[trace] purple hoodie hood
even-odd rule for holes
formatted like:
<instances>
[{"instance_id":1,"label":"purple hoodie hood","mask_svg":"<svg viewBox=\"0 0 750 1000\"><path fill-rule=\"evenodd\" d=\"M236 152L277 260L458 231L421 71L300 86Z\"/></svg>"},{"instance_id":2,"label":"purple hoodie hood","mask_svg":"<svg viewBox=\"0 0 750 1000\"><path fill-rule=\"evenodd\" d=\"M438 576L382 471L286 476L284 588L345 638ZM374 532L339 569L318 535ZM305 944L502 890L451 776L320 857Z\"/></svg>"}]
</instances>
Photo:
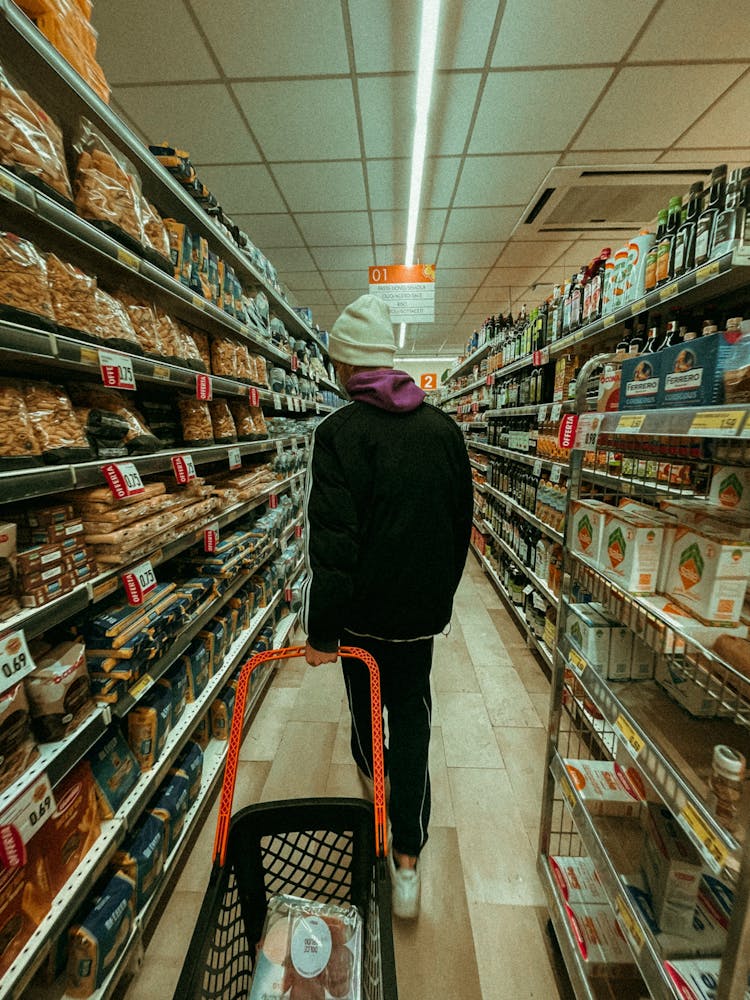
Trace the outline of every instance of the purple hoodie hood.
<instances>
[{"instance_id":1,"label":"purple hoodie hood","mask_svg":"<svg viewBox=\"0 0 750 1000\"><path fill-rule=\"evenodd\" d=\"M352 400L363 402L393 413L406 413L416 410L422 403L426 395L406 372L392 369L382 369L374 371L362 372L353 375L346 386L346 391Z\"/></svg>"}]
</instances>

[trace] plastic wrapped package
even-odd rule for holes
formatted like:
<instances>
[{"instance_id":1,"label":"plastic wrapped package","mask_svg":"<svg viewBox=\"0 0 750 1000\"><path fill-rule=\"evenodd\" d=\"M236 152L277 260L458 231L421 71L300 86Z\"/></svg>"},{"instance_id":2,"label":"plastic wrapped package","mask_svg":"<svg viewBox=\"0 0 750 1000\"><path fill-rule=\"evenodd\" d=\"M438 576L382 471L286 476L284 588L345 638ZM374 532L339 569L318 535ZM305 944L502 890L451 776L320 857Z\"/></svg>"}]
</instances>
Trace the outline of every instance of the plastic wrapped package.
<instances>
[{"instance_id":1,"label":"plastic wrapped package","mask_svg":"<svg viewBox=\"0 0 750 1000\"><path fill-rule=\"evenodd\" d=\"M247 345L242 342L238 342L235 346L235 355L236 377L244 380L251 381L253 377L253 367Z\"/></svg>"},{"instance_id":2,"label":"plastic wrapped package","mask_svg":"<svg viewBox=\"0 0 750 1000\"><path fill-rule=\"evenodd\" d=\"M264 438L269 437L264 415L260 407L250 407L250 410L253 421L254 429L256 437Z\"/></svg>"},{"instance_id":3,"label":"plastic wrapped package","mask_svg":"<svg viewBox=\"0 0 750 1000\"><path fill-rule=\"evenodd\" d=\"M132 353L141 353L141 347L127 311L119 301L101 289L97 288L95 294L96 307L94 337L99 341L105 343L109 346L117 347Z\"/></svg>"},{"instance_id":4,"label":"plastic wrapped package","mask_svg":"<svg viewBox=\"0 0 750 1000\"><path fill-rule=\"evenodd\" d=\"M214 374L226 377L233 378L237 376L237 344L231 337L217 336L212 339L211 346L211 368Z\"/></svg>"},{"instance_id":5,"label":"plastic wrapped package","mask_svg":"<svg viewBox=\"0 0 750 1000\"><path fill-rule=\"evenodd\" d=\"M209 407L215 442L220 444L237 442L237 433L234 421L226 399L218 398L209 402Z\"/></svg>"},{"instance_id":6,"label":"plastic wrapped package","mask_svg":"<svg viewBox=\"0 0 750 1000\"><path fill-rule=\"evenodd\" d=\"M30 710L23 682L21 682L3 692L0 696L0 792L15 782L38 756L38 749L32 735L30 720Z\"/></svg>"},{"instance_id":7,"label":"plastic wrapped package","mask_svg":"<svg viewBox=\"0 0 750 1000\"><path fill-rule=\"evenodd\" d=\"M127 423L128 429L124 442L128 449L129 453L140 454L150 453L159 449L161 443L150 431L145 420L132 402L116 390L96 384L82 383L71 383L70 394L75 406L88 407L92 410L105 411L115 415Z\"/></svg>"},{"instance_id":8,"label":"plastic wrapped package","mask_svg":"<svg viewBox=\"0 0 750 1000\"><path fill-rule=\"evenodd\" d=\"M17 382L8 382L0 381L0 469L12 469L41 464L41 449L35 435L32 422L27 408L23 392Z\"/></svg>"},{"instance_id":9,"label":"plastic wrapped package","mask_svg":"<svg viewBox=\"0 0 750 1000\"><path fill-rule=\"evenodd\" d=\"M51 323L54 319L54 315L48 282L46 260L32 243L13 234L0 231L0 318L23 320L27 316L35 316Z\"/></svg>"},{"instance_id":10,"label":"plastic wrapped package","mask_svg":"<svg viewBox=\"0 0 750 1000\"><path fill-rule=\"evenodd\" d=\"M177 363L180 361L183 348L183 342L178 328L173 318L156 306L154 308L159 336L161 343L164 357Z\"/></svg>"},{"instance_id":11,"label":"plastic wrapped package","mask_svg":"<svg viewBox=\"0 0 750 1000\"><path fill-rule=\"evenodd\" d=\"M141 215L141 181L135 169L126 157L107 142L94 126L86 119L82 117L74 148L78 156L74 189L76 210L83 218L99 224L106 231L115 227L128 235L140 245L143 241L143 221Z\"/></svg>"},{"instance_id":12,"label":"plastic wrapped package","mask_svg":"<svg viewBox=\"0 0 750 1000\"><path fill-rule=\"evenodd\" d=\"M25 382L22 387L26 407L35 437L41 449L45 461L51 463L69 463L89 460L92 456L90 447L85 434L74 411L71 401L63 388L43 382Z\"/></svg>"},{"instance_id":13,"label":"plastic wrapped package","mask_svg":"<svg viewBox=\"0 0 750 1000\"><path fill-rule=\"evenodd\" d=\"M150 145L149 150L172 175L182 183L191 183L197 176L189 158L189 152L171 147L166 141L156 145Z\"/></svg>"},{"instance_id":14,"label":"plastic wrapped package","mask_svg":"<svg viewBox=\"0 0 750 1000\"><path fill-rule=\"evenodd\" d=\"M174 322L178 333L180 354L178 355L182 361L187 363L190 368L201 371L205 371L205 364L197 345L192 332L187 326L180 321L176 320Z\"/></svg>"},{"instance_id":15,"label":"plastic wrapped package","mask_svg":"<svg viewBox=\"0 0 750 1000\"><path fill-rule=\"evenodd\" d=\"M189 288L192 270L192 236L186 225L168 217L164 221L170 244L170 257L174 270L174 277Z\"/></svg>"},{"instance_id":16,"label":"plastic wrapped package","mask_svg":"<svg viewBox=\"0 0 750 1000\"><path fill-rule=\"evenodd\" d=\"M0 164L33 183L42 182L70 202L73 198L72 191L66 165L62 134L56 124L25 90L15 87L0 65Z\"/></svg>"},{"instance_id":17,"label":"plastic wrapped package","mask_svg":"<svg viewBox=\"0 0 750 1000\"><path fill-rule=\"evenodd\" d=\"M51 299L56 321L61 326L93 338L96 328L96 299L97 283L96 278L86 274L74 265L61 260L55 254L49 254L46 263Z\"/></svg>"},{"instance_id":18,"label":"plastic wrapped package","mask_svg":"<svg viewBox=\"0 0 750 1000\"><path fill-rule=\"evenodd\" d=\"M171 260L169 235L161 217L155 208L146 198L141 196L141 214L143 222L143 244L154 251L167 261Z\"/></svg>"},{"instance_id":19,"label":"plastic wrapped package","mask_svg":"<svg viewBox=\"0 0 750 1000\"><path fill-rule=\"evenodd\" d=\"M231 398L228 403L235 425L238 440L243 441L251 441L256 440L256 434L255 425L249 404L246 400L238 398Z\"/></svg>"},{"instance_id":20,"label":"plastic wrapped package","mask_svg":"<svg viewBox=\"0 0 750 1000\"><path fill-rule=\"evenodd\" d=\"M211 416L207 403L196 399L195 397L181 396L178 401L181 420L183 438L186 443L194 445L207 445L214 443Z\"/></svg>"},{"instance_id":21,"label":"plastic wrapped package","mask_svg":"<svg viewBox=\"0 0 750 1000\"><path fill-rule=\"evenodd\" d=\"M212 373L211 354L211 344L209 336L202 331L191 329L191 334L204 365L205 372Z\"/></svg>"},{"instance_id":22,"label":"plastic wrapped package","mask_svg":"<svg viewBox=\"0 0 750 1000\"><path fill-rule=\"evenodd\" d=\"M126 310L139 344L145 354L160 358L164 355L157 319L153 306L144 300L138 299L126 292L117 292L115 297Z\"/></svg>"}]
</instances>

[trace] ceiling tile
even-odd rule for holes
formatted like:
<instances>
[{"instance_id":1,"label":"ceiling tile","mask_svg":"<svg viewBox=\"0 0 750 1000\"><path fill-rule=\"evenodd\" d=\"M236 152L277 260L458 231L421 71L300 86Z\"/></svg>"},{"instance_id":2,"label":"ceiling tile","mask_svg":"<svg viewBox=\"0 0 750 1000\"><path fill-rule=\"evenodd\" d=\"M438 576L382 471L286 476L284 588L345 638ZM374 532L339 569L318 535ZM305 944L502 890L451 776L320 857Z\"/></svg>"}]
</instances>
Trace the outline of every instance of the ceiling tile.
<instances>
[{"instance_id":1,"label":"ceiling tile","mask_svg":"<svg viewBox=\"0 0 750 1000\"><path fill-rule=\"evenodd\" d=\"M374 264L371 246L341 246L339 247L317 247L312 251L316 261L324 276L329 287L334 283L334 279L330 276L328 272L339 270L350 271L356 268L361 268L366 281L368 267Z\"/></svg>"},{"instance_id":2,"label":"ceiling tile","mask_svg":"<svg viewBox=\"0 0 750 1000\"><path fill-rule=\"evenodd\" d=\"M470 153L483 153L564 150L610 76L610 69L587 69L497 73L488 78L470 146ZM597 143L587 143L592 148L597 148Z\"/></svg>"},{"instance_id":3,"label":"ceiling tile","mask_svg":"<svg viewBox=\"0 0 750 1000\"><path fill-rule=\"evenodd\" d=\"M334 162L330 163L294 163L278 164L273 167L274 173L293 212L342 211L359 211L365 206L364 182L361 163L356 162Z\"/></svg>"},{"instance_id":4,"label":"ceiling tile","mask_svg":"<svg viewBox=\"0 0 750 1000\"><path fill-rule=\"evenodd\" d=\"M484 288L508 287L524 283L532 283L537 280L543 268L542 263L533 266L523 267L496 267L490 271L484 283Z\"/></svg>"},{"instance_id":5,"label":"ceiling tile","mask_svg":"<svg viewBox=\"0 0 750 1000\"><path fill-rule=\"evenodd\" d=\"M680 139L678 143L679 147L689 147L693 148L719 146L726 143L729 137L744 137L747 143L747 119L750 106L750 75L746 75L698 121Z\"/></svg>"},{"instance_id":6,"label":"ceiling tile","mask_svg":"<svg viewBox=\"0 0 750 1000\"><path fill-rule=\"evenodd\" d=\"M351 82L347 79L326 79L326 80L280 81L243 84L234 84L234 89L258 142L269 161L287 161L359 158L361 154Z\"/></svg>"},{"instance_id":7,"label":"ceiling tile","mask_svg":"<svg viewBox=\"0 0 750 1000\"><path fill-rule=\"evenodd\" d=\"M442 157L438 158L428 159L423 187L424 204L434 207L448 207L452 198L461 158L457 157Z\"/></svg>"},{"instance_id":8,"label":"ceiling tile","mask_svg":"<svg viewBox=\"0 0 750 1000\"><path fill-rule=\"evenodd\" d=\"M232 217L239 227L244 230L258 247L265 250L277 247L287 247L301 244L301 238L292 218L286 213L260 214L242 214L234 213Z\"/></svg>"},{"instance_id":9,"label":"ceiling tile","mask_svg":"<svg viewBox=\"0 0 750 1000\"><path fill-rule=\"evenodd\" d=\"M659 163L678 163L710 168L718 164L727 163L729 168L750 164L750 147L745 147L701 149L680 148L676 147L664 153L659 159Z\"/></svg>"},{"instance_id":10,"label":"ceiling tile","mask_svg":"<svg viewBox=\"0 0 750 1000\"><path fill-rule=\"evenodd\" d=\"M561 165L586 167L587 166L628 165L635 166L653 164L659 157L662 147L644 150L598 150L594 151L586 150L574 150L561 156Z\"/></svg>"},{"instance_id":11,"label":"ceiling tile","mask_svg":"<svg viewBox=\"0 0 750 1000\"><path fill-rule=\"evenodd\" d=\"M450 69L483 68L498 6L497 3L473 3L453 4L443 4L442 19L440 29L440 43L437 58L437 66L442 69Z\"/></svg>"},{"instance_id":12,"label":"ceiling tile","mask_svg":"<svg viewBox=\"0 0 750 1000\"><path fill-rule=\"evenodd\" d=\"M513 240L508 245L498 261L498 267L537 266L543 267L552 263L564 253L571 241L567 241L563 243L539 242L530 242Z\"/></svg>"},{"instance_id":13,"label":"ceiling tile","mask_svg":"<svg viewBox=\"0 0 750 1000\"><path fill-rule=\"evenodd\" d=\"M197 168L206 163L234 163L259 162L260 156L225 86L218 84L172 85L153 87L120 87L117 91L117 100L129 116L153 144L166 141L181 149L187 150ZM203 180L203 173L199 169L199 175Z\"/></svg>"},{"instance_id":14,"label":"ceiling tile","mask_svg":"<svg viewBox=\"0 0 750 1000\"><path fill-rule=\"evenodd\" d=\"M315 267L315 263L306 249L297 247L291 247L287 248L275 248L271 256L272 262L283 279L287 271L311 270Z\"/></svg>"},{"instance_id":15,"label":"ceiling tile","mask_svg":"<svg viewBox=\"0 0 750 1000\"><path fill-rule=\"evenodd\" d=\"M630 58L636 60L658 60L679 53L680 59L724 59L735 58L746 59L750 50L750 24L746 16L741 16L737 0L712 0L708 8L698 0L667 0L660 8Z\"/></svg>"},{"instance_id":16,"label":"ceiling tile","mask_svg":"<svg viewBox=\"0 0 750 1000\"><path fill-rule=\"evenodd\" d=\"M473 289L463 288L437 287L435 292L436 298L436 303L442 304L447 303L467 303L473 293Z\"/></svg>"},{"instance_id":17,"label":"ceiling tile","mask_svg":"<svg viewBox=\"0 0 750 1000\"><path fill-rule=\"evenodd\" d=\"M284 276L284 280L285 284L296 292L303 294L312 291L324 290L323 281L318 271L285 271Z\"/></svg>"},{"instance_id":18,"label":"ceiling tile","mask_svg":"<svg viewBox=\"0 0 750 1000\"><path fill-rule=\"evenodd\" d=\"M383 264L403 263L405 254L405 245L375 245L377 259L376 263ZM414 258L415 263L429 263L434 264L437 258L438 244L416 244Z\"/></svg>"},{"instance_id":19,"label":"ceiling tile","mask_svg":"<svg viewBox=\"0 0 750 1000\"><path fill-rule=\"evenodd\" d=\"M735 65L680 65L653 67L626 67L619 74L576 141L575 148L622 148L667 146L673 143L742 72L742 67ZM659 114L643 114L643 108L651 105L654 95L658 95Z\"/></svg>"},{"instance_id":20,"label":"ceiling tile","mask_svg":"<svg viewBox=\"0 0 750 1000\"><path fill-rule=\"evenodd\" d=\"M526 205L543 181L549 170L556 165L558 158L556 154L520 156L490 156L470 157L465 160L455 201L455 206Z\"/></svg>"},{"instance_id":21,"label":"ceiling tile","mask_svg":"<svg viewBox=\"0 0 750 1000\"><path fill-rule=\"evenodd\" d=\"M349 72L347 49L340 5L329 0L305 0L304 12L294 3L249 4L246 0L192 0L192 4L227 76L232 77L267 77L317 75L324 67L327 74Z\"/></svg>"},{"instance_id":22,"label":"ceiling tile","mask_svg":"<svg viewBox=\"0 0 750 1000\"><path fill-rule=\"evenodd\" d=\"M200 168L201 181L213 192L227 212L244 214L253 213L282 212L285 208L266 166L250 165Z\"/></svg>"},{"instance_id":23,"label":"ceiling tile","mask_svg":"<svg viewBox=\"0 0 750 1000\"><path fill-rule=\"evenodd\" d=\"M495 67L530 65L550 65L615 62L620 60L653 7L654 0L630 0L613 18L605 15L598 0L576 0L573 7L561 4L551 4L546 0L507 0L492 63ZM543 41L540 45L540 34L531 27L536 25L543 26Z\"/></svg>"},{"instance_id":24,"label":"ceiling tile","mask_svg":"<svg viewBox=\"0 0 750 1000\"><path fill-rule=\"evenodd\" d=\"M406 76L362 78L358 80L365 151L366 157L410 157L414 125L414 88L416 84L415 73Z\"/></svg>"},{"instance_id":25,"label":"ceiling tile","mask_svg":"<svg viewBox=\"0 0 750 1000\"><path fill-rule=\"evenodd\" d=\"M348 245L369 243L371 238L368 213L364 212L342 212L298 213L296 219L300 226L307 242L311 246L329 246L339 243Z\"/></svg>"},{"instance_id":26,"label":"ceiling tile","mask_svg":"<svg viewBox=\"0 0 750 1000\"><path fill-rule=\"evenodd\" d=\"M98 33L97 56L111 85L157 81L219 78L215 66L183 4L156 4L149 0L128 0L127 3L96 3L92 19L93 25Z\"/></svg>"},{"instance_id":27,"label":"ceiling tile","mask_svg":"<svg viewBox=\"0 0 750 1000\"><path fill-rule=\"evenodd\" d=\"M394 244L401 240L405 239L407 222L407 213L403 211L373 212L373 223L376 245ZM446 210L423 209L419 216L418 235L423 239L432 242L438 242L441 235L446 215Z\"/></svg>"},{"instance_id":28,"label":"ceiling tile","mask_svg":"<svg viewBox=\"0 0 750 1000\"><path fill-rule=\"evenodd\" d=\"M448 242L474 241L478 242L503 241L508 239L521 214L521 207L496 207L494 208L455 208L451 211L444 238Z\"/></svg>"},{"instance_id":29,"label":"ceiling tile","mask_svg":"<svg viewBox=\"0 0 750 1000\"><path fill-rule=\"evenodd\" d=\"M468 128L473 112L479 86L480 76L474 73L458 73L442 74L438 73L435 78L430 113L429 150L434 155L458 155L463 153L466 142Z\"/></svg>"},{"instance_id":30,"label":"ceiling tile","mask_svg":"<svg viewBox=\"0 0 750 1000\"><path fill-rule=\"evenodd\" d=\"M354 46L356 72L361 73L380 73L414 70L419 46L419 11L415 4L397 5L374 3L370 0L348 0Z\"/></svg>"},{"instance_id":31,"label":"ceiling tile","mask_svg":"<svg viewBox=\"0 0 750 1000\"><path fill-rule=\"evenodd\" d=\"M478 287L484 279L487 273L487 267L479 267L453 268L439 265L436 272L436 282L438 287L458 287L470 289Z\"/></svg>"},{"instance_id":32,"label":"ceiling tile","mask_svg":"<svg viewBox=\"0 0 750 1000\"><path fill-rule=\"evenodd\" d=\"M462 244L442 244L437 262L439 268L477 268L483 266L489 267L494 263L503 244L485 243L466 243Z\"/></svg>"},{"instance_id":33,"label":"ceiling tile","mask_svg":"<svg viewBox=\"0 0 750 1000\"><path fill-rule=\"evenodd\" d=\"M368 291L368 274L366 270L362 269L347 271L337 271L331 272L326 275L326 282L329 288L336 294L343 291L349 293L352 299L357 291L364 293Z\"/></svg>"},{"instance_id":34,"label":"ceiling tile","mask_svg":"<svg viewBox=\"0 0 750 1000\"><path fill-rule=\"evenodd\" d=\"M399 210L406 211L408 206L410 158L396 159L368 160L366 166L371 208L379 210Z\"/></svg>"}]
</instances>

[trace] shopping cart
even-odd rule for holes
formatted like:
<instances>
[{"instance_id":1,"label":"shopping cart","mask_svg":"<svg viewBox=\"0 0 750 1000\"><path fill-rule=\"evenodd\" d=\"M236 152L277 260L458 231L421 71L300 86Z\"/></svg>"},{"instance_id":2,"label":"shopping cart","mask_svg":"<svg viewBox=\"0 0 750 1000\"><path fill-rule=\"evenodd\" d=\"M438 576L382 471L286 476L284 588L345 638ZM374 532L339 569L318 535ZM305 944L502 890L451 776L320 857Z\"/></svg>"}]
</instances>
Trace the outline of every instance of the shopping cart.
<instances>
[{"instance_id":1,"label":"shopping cart","mask_svg":"<svg viewBox=\"0 0 750 1000\"><path fill-rule=\"evenodd\" d=\"M360 659L369 670L373 728L374 804L350 798L306 799L252 805L231 816L248 683L253 670L265 662L304 656L304 646L258 653L243 665L239 678L219 810L210 880L173 1000L248 1000L257 944L261 938L269 898L280 892L325 902L356 904L364 920L362 984L364 1000L398 1000L391 918L391 889L387 858L387 839L380 687L377 663L366 650L342 646L338 655Z\"/></svg>"}]
</instances>

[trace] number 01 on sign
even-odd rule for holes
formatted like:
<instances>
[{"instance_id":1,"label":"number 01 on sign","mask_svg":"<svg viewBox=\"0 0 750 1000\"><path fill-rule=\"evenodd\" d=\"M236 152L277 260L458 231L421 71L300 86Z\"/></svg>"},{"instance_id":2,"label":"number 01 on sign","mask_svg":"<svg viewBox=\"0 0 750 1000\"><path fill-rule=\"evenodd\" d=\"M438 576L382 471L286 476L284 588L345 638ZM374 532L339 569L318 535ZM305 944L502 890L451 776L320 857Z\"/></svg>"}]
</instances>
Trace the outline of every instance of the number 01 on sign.
<instances>
[{"instance_id":1,"label":"number 01 on sign","mask_svg":"<svg viewBox=\"0 0 750 1000\"><path fill-rule=\"evenodd\" d=\"M396 323L434 323L435 291L435 265L411 265L386 265L369 267L369 292L389 304L391 322Z\"/></svg>"}]
</instances>

